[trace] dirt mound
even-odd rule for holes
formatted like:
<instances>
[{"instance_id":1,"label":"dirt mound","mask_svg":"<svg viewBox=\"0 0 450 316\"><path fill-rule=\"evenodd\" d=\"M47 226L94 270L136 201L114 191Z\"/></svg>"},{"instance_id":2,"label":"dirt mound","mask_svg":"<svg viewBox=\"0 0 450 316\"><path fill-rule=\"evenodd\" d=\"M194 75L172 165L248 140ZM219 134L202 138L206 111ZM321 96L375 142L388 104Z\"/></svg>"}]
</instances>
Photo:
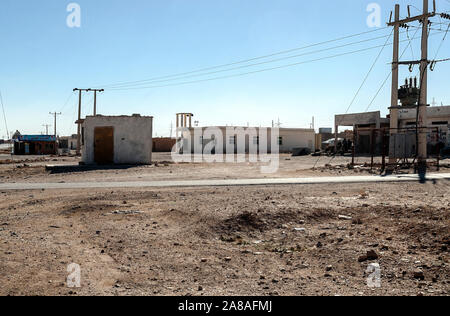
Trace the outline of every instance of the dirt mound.
<instances>
[{"instance_id":1,"label":"dirt mound","mask_svg":"<svg viewBox=\"0 0 450 316\"><path fill-rule=\"evenodd\" d=\"M309 212L303 212L292 210L285 210L280 212L271 212L267 211L252 212L246 211L232 216L218 223L218 225L212 229L216 232L223 233L252 232L256 231L263 232L280 228L285 224L298 221L299 220L307 218L312 218L316 219L329 217L324 210L316 210Z\"/></svg>"},{"instance_id":2,"label":"dirt mound","mask_svg":"<svg viewBox=\"0 0 450 316\"><path fill-rule=\"evenodd\" d=\"M75 205L64 208L60 213L60 215L68 216L86 213L102 212L106 212L117 209L117 205L102 203L93 205L88 203L83 203L85 204L75 204Z\"/></svg>"},{"instance_id":3,"label":"dirt mound","mask_svg":"<svg viewBox=\"0 0 450 316\"><path fill-rule=\"evenodd\" d=\"M221 227L225 230L230 232L245 231L252 231L257 230L262 231L266 230L268 225L267 221L265 221L257 214L250 212L244 212L244 213L233 216L227 219L222 223Z\"/></svg>"}]
</instances>

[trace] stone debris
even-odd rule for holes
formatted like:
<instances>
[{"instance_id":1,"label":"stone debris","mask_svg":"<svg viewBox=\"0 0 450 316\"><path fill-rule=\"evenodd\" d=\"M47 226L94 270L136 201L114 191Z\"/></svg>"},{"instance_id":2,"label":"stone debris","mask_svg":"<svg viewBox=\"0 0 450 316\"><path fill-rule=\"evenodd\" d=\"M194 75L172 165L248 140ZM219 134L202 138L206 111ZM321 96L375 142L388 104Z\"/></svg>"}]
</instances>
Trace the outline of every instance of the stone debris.
<instances>
[{"instance_id":1,"label":"stone debris","mask_svg":"<svg viewBox=\"0 0 450 316\"><path fill-rule=\"evenodd\" d=\"M414 279L423 280L421 281L425 280L425 276L423 271L419 270L417 270L413 272L413 275Z\"/></svg>"},{"instance_id":2,"label":"stone debris","mask_svg":"<svg viewBox=\"0 0 450 316\"><path fill-rule=\"evenodd\" d=\"M134 210L116 210L111 213L111 214L116 215L133 215L140 214L144 213L142 211Z\"/></svg>"},{"instance_id":3,"label":"stone debris","mask_svg":"<svg viewBox=\"0 0 450 316\"><path fill-rule=\"evenodd\" d=\"M374 250L369 250L371 251L366 251L368 252L364 255L359 257L358 261L361 262L371 261L376 260L380 257L378 255Z\"/></svg>"}]
</instances>

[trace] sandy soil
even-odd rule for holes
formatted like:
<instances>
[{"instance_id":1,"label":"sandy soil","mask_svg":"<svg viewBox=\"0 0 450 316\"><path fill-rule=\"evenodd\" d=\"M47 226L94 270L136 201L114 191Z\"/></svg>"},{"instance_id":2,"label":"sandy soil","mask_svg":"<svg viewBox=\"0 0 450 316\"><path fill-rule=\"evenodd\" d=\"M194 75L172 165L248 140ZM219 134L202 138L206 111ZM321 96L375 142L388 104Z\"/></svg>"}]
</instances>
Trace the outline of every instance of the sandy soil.
<instances>
[{"instance_id":1,"label":"sandy soil","mask_svg":"<svg viewBox=\"0 0 450 316\"><path fill-rule=\"evenodd\" d=\"M267 187L142 190L98 190L2 192L0 208L0 295L450 295L449 245L450 241L449 219L450 201L449 186L446 182L421 184L324 185ZM67 267L71 262L81 265L81 288L71 289L66 287ZM368 264L380 263L382 274L381 288L371 289L366 283ZM379 259L358 262L370 250L375 251Z\"/></svg>"},{"instance_id":2,"label":"sandy soil","mask_svg":"<svg viewBox=\"0 0 450 316\"><path fill-rule=\"evenodd\" d=\"M273 178L336 176L379 174L380 170L376 168L371 170L369 157L359 157L356 161L357 165L354 169L350 169L346 166L351 162L351 157L329 157L325 156L319 157L306 156L302 157L292 157L288 155L281 155L278 172L271 174L261 174L261 167L268 164L260 163L239 163L234 164L220 163L173 163L169 153L154 153L154 165L125 168L122 166L115 169L103 169L87 171L74 171L61 173L53 171L46 171L45 165L78 165L78 158L70 157L14 157L15 161L6 160L6 157L0 157L0 182L90 182L137 181L192 180L212 179ZM441 164L440 172L450 172L450 160L443 160ZM412 169L400 169L398 173L412 173ZM429 172L437 172L435 167L431 167ZM381 158L377 157L374 162L381 163Z\"/></svg>"}]
</instances>

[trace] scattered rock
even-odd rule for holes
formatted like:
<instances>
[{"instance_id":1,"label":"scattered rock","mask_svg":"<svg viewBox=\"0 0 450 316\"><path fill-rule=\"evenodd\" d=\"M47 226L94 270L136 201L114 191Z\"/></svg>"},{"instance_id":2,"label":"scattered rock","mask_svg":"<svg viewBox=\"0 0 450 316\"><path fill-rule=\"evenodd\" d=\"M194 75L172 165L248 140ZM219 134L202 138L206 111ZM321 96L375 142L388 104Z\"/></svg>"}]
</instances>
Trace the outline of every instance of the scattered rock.
<instances>
[{"instance_id":1,"label":"scattered rock","mask_svg":"<svg viewBox=\"0 0 450 316\"><path fill-rule=\"evenodd\" d=\"M140 214L144 213L142 211L132 210L116 210L111 213L111 214L116 215L133 215Z\"/></svg>"},{"instance_id":2,"label":"scattered rock","mask_svg":"<svg viewBox=\"0 0 450 316\"><path fill-rule=\"evenodd\" d=\"M359 218L354 219L352 220L352 224L357 225L362 225L363 223L363 221Z\"/></svg>"},{"instance_id":3,"label":"scattered rock","mask_svg":"<svg viewBox=\"0 0 450 316\"><path fill-rule=\"evenodd\" d=\"M295 266L297 267L295 268L303 270L305 269L307 269L310 267L306 264L299 264Z\"/></svg>"},{"instance_id":4,"label":"scattered rock","mask_svg":"<svg viewBox=\"0 0 450 316\"><path fill-rule=\"evenodd\" d=\"M425 280L425 276L423 271L419 270L415 270L413 273L414 280L415 279L417 279L422 281Z\"/></svg>"},{"instance_id":5,"label":"scattered rock","mask_svg":"<svg viewBox=\"0 0 450 316\"><path fill-rule=\"evenodd\" d=\"M377 260L379 257L377 253L373 250L369 250L371 251L367 251L366 255L359 257L358 261L361 262Z\"/></svg>"},{"instance_id":6,"label":"scattered rock","mask_svg":"<svg viewBox=\"0 0 450 316\"><path fill-rule=\"evenodd\" d=\"M352 217L343 215L339 215L338 218L341 220L352 220Z\"/></svg>"}]
</instances>

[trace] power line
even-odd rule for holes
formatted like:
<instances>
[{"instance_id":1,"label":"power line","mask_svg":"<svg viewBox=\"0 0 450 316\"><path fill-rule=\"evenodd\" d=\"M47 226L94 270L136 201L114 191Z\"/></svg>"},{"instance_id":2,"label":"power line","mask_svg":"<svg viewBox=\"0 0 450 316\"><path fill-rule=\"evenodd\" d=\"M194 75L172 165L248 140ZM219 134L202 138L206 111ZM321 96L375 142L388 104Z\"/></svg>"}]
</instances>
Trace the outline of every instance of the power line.
<instances>
[{"instance_id":1,"label":"power line","mask_svg":"<svg viewBox=\"0 0 450 316\"><path fill-rule=\"evenodd\" d=\"M62 107L59 112L62 112L66 107L69 103L70 101L73 97L75 95L73 91L71 91L69 96L66 101Z\"/></svg>"},{"instance_id":2,"label":"power line","mask_svg":"<svg viewBox=\"0 0 450 316\"><path fill-rule=\"evenodd\" d=\"M170 75L135 81L121 82L113 84L107 84L101 86L106 88L127 85L142 83L146 83L157 80L170 78L182 76L191 74L201 72L232 66L243 63L247 63L253 61L267 58L292 52L305 49L323 45L335 42L368 34L384 30L389 27L384 27L378 29L346 36L331 40L321 42L309 45L291 49L277 52L270 54L248 59L238 61L230 63L209 67L199 69Z\"/></svg>"},{"instance_id":3,"label":"power line","mask_svg":"<svg viewBox=\"0 0 450 316\"><path fill-rule=\"evenodd\" d=\"M434 61L436 61L436 57L437 58L440 51L442 47L444 42L445 42L447 35L450 29L450 23L449 23L446 31L441 42L440 43L440 44L436 52L436 54L433 60Z\"/></svg>"},{"instance_id":4,"label":"power line","mask_svg":"<svg viewBox=\"0 0 450 316\"><path fill-rule=\"evenodd\" d=\"M6 116L4 103L3 101L3 97L1 91L0 89L0 100L2 107L3 114L4 118L5 126L7 134L8 141L10 139L9 128L8 130L7 120Z\"/></svg>"},{"instance_id":5,"label":"power line","mask_svg":"<svg viewBox=\"0 0 450 316\"><path fill-rule=\"evenodd\" d=\"M365 112L369 112L368 111L373 104L376 99L381 91L384 87L387 82L391 76L392 74L390 71L386 78L382 83L380 87L377 91L377 92L369 104L365 111ZM438 60L434 60L435 64L437 62L441 62L450 61L450 57L446 59ZM402 54L401 56L402 58L404 54L409 47L412 43L410 43L405 49ZM413 35L415 36L419 30L419 27L416 31L417 32ZM432 35L436 35L438 33L436 33Z\"/></svg>"},{"instance_id":6,"label":"power line","mask_svg":"<svg viewBox=\"0 0 450 316\"><path fill-rule=\"evenodd\" d=\"M346 114L348 113L350 109L360 92L370 75L379 59L382 53L387 45L389 41L389 37L393 34L393 29L392 31L383 47L381 49L364 79L357 91L355 95L349 105L345 113Z\"/></svg>"},{"instance_id":7,"label":"power line","mask_svg":"<svg viewBox=\"0 0 450 316\"><path fill-rule=\"evenodd\" d=\"M358 50L348 52L320 58L294 63L279 66L275 67L262 69L249 72L242 73L224 76L210 78L199 80L182 82L164 85L149 86L139 87L123 88L109 89L109 91L139 90L146 89L150 89L166 87L185 85L204 82L213 81L223 79L238 77L275 70L291 67L304 64L325 60L366 51L383 47L383 45L376 46ZM405 42L409 40L404 40L400 42ZM387 45L391 45L391 43Z\"/></svg>"},{"instance_id":8,"label":"power line","mask_svg":"<svg viewBox=\"0 0 450 316\"><path fill-rule=\"evenodd\" d=\"M227 72L240 69L247 68L272 63L304 56L316 54L327 51L335 49L342 48L363 43L380 39L383 39L391 35L382 36L370 39L354 42L332 47L313 51L295 55L274 59L262 62L245 65L232 68L203 73L196 74L185 76L169 79L161 80L157 80L149 82L136 84L131 84L120 86L113 87L110 89L121 89L147 85L152 84L171 81L185 79L210 75L223 72Z\"/></svg>"},{"instance_id":9,"label":"power line","mask_svg":"<svg viewBox=\"0 0 450 316\"><path fill-rule=\"evenodd\" d=\"M384 87L387 82L392 75L392 72L389 72L388 76L386 78L383 82L373 98L367 107L365 111L366 112L368 112L373 103L376 99L381 91ZM403 51L400 57L401 59L403 56L411 45L412 45L412 40L408 40L409 42L408 44ZM419 30L420 29L417 29L413 36L413 40L417 34Z\"/></svg>"}]
</instances>

